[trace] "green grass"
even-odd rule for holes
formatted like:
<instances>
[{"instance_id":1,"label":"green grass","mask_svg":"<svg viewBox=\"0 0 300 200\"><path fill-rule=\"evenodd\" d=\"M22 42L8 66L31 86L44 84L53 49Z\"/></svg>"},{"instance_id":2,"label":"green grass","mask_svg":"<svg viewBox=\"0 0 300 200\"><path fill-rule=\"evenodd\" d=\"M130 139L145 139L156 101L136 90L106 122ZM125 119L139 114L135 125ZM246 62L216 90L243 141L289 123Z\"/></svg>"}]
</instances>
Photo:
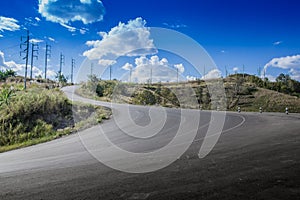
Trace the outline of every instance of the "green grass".
<instances>
[{"instance_id":1,"label":"green grass","mask_svg":"<svg viewBox=\"0 0 300 200\"><path fill-rule=\"evenodd\" d=\"M9 89L13 85L13 94L6 103L3 103L0 107L0 152L28 146L58 138L64 135L67 135L79 130L101 123L103 119L107 119L111 114L110 110L102 107L79 103L72 103L67 98L58 88L50 89L45 89L43 86L33 85L25 91L21 89L18 84L8 85L3 84L0 88L1 91Z\"/></svg>"}]
</instances>

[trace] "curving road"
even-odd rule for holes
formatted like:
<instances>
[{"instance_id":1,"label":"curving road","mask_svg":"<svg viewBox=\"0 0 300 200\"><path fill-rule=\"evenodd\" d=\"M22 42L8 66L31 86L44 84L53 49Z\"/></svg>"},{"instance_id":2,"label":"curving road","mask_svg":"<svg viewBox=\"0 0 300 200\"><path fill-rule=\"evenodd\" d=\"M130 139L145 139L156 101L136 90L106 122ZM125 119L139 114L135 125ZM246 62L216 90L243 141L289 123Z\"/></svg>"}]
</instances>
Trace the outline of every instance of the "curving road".
<instances>
[{"instance_id":1,"label":"curving road","mask_svg":"<svg viewBox=\"0 0 300 200\"><path fill-rule=\"evenodd\" d=\"M206 157L200 159L198 155L211 122L216 121L219 115L224 115L205 111L170 109L162 109L158 107L150 107L113 104L113 118L100 125L63 138L42 144L0 154L0 199L295 199L300 196L300 115L296 114L287 115L278 113L227 113L221 135L213 149ZM86 99L73 94L74 87L68 87L63 89L67 96L75 101L82 101L111 107L111 103L99 102ZM148 156L141 159L134 156L125 159L115 152L114 145L126 152L133 152L135 156L140 154ZM168 146L165 151L158 155L149 154L164 148ZM104 133L111 143L106 143L104 139L99 137ZM122 171L135 172L140 172L144 170L151 172L145 173L127 173ZM187 145L187 151L177 157L178 151L185 150ZM152 172L151 170L164 165L168 166ZM178 132L177 143L172 143ZM124 118L124 113L129 114L131 118ZM119 170L108 167L110 165L115 167ZM105 161L103 165L99 160Z\"/></svg>"}]
</instances>

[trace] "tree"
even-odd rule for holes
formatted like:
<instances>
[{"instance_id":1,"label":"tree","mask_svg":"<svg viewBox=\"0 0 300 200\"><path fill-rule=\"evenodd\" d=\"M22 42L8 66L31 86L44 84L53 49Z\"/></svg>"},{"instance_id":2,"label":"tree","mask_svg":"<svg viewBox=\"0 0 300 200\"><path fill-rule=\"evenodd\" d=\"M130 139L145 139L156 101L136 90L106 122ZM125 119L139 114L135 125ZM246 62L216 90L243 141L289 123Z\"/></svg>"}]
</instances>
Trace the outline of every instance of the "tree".
<instances>
[{"instance_id":1,"label":"tree","mask_svg":"<svg viewBox=\"0 0 300 200\"><path fill-rule=\"evenodd\" d=\"M6 70L5 75L6 73L6 77L15 77L16 76L16 72L10 69L8 70Z\"/></svg>"},{"instance_id":2,"label":"tree","mask_svg":"<svg viewBox=\"0 0 300 200\"><path fill-rule=\"evenodd\" d=\"M5 81L8 77L12 77L16 76L16 72L10 69L8 69L5 71L0 70L0 80Z\"/></svg>"},{"instance_id":3,"label":"tree","mask_svg":"<svg viewBox=\"0 0 300 200\"><path fill-rule=\"evenodd\" d=\"M56 79L57 79L59 83L63 84L63 85L67 83L67 78L62 74L58 72L56 75Z\"/></svg>"}]
</instances>

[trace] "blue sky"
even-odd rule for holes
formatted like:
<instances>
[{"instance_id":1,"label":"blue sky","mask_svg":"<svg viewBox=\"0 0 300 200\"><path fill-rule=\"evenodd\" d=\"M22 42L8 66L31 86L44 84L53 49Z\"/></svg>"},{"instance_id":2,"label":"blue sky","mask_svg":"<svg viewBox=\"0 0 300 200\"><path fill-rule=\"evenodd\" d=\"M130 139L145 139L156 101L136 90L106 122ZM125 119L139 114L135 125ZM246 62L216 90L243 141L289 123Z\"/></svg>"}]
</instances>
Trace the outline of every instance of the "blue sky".
<instances>
[{"instance_id":1,"label":"blue sky","mask_svg":"<svg viewBox=\"0 0 300 200\"><path fill-rule=\"evenodd\" d=\"M63 69L63 74L70 75L71 58L76 59L76 68L74 72L78 72L81 65L86 58L91 56L88 51L94 50L93 55L97 55L102 62L95 64L94 71L99 73L108 63L114 64L113 77L118 79L132 67L136 77L144 76L145 70L155 64L154 69L159 68L161 73L153 74L161 78L162 74L174 76L174 72L169 74L162 69L169 66L174 69L178 68L182 74L182 78L200 78L203 74L196 73L189 62L169 53L160 51L121 56L128 48L130 41L121 48L108 46L116 41L116 39L127 39L124 35L120 37L116 37L116 32L130 31L133 42L137 36L138 40L134 47L156 48L155 40L151 44L151 33L148 37L148 27L159 27L172 29L180 32L190 37L199 43L208 53L215 62L219 72L209 74L209 70L205 71L207 76L225 75L225 65L229 73L241 72L244 64L246 73L258 74L258 68L266 70L266 76L272 80L281 72L290 74L294 79L300 80L300 28L299 24L300 14L299 10L300 2L293 0L194 0L187 1L179 0L168 1L164 0L131 0L127 1L113 0L59 0L55 1L51 0L29 0L22 2L18 0L2 0L0 4L0 67L16 69L21 75L24 70L24 61L19 55L20 36L26 34L26 27L30 32L30 38L39 43L39 59L34 61L34 74L44 74L45 43L52 45L51 59L50 57L48 76L52 78L59 68L59 56L62 52L65 56L65 65ZM101 77L108 78L108 72L105 72ZM141 33L132 29L140 27ZM187 52L193 53L191 49L186 49ZM103 52L98 50L108 48ZM101 44L95 46L96 41ZM108 37L104 40L104 34Z\"/></svg>"}]
</instances>

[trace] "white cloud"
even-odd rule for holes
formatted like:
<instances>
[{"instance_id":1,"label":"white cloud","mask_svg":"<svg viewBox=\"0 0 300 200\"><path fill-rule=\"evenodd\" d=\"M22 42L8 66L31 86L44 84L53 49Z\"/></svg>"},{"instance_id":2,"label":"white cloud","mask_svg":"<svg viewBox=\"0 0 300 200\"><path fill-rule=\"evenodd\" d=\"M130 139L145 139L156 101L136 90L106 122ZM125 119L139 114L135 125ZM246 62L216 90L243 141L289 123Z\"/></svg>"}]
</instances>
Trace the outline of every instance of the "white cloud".
<instances>
[{"instance_id":1,"label":"white cloud","mask_svg":"<svg viewBox=\"0 0 300 200\"><path fill-rule=\"evenodd\" d=\"M64 24L71 22L77 21L81 21L85 24L94 23L92 22L102 21L105 13L105 8L100 0L79 0L81 1L75 0L39 0L39 13L49 21L57 23Z\"/></svg>"},{"instance_id":2,"label":"white cloud","mask_svg":"<svg viewBox=\"0 0 300 200\"><path fill-rule=\"evenodd\" d=\"M0 38L4 36L0 34Z\"/></svg>"},{"instance_id":3,"label":"white cloud","mask_svg":"<svg viewBox=\"0 0 300 200\"><path fill-rule=\"evenodd\" d=\"M130 70L133 68L133 65L129 63L126 63L123 67L122 65L122 69L129 71Z\"/></svg>"},{"instance_id":4,"label":"white cloud","mask_svg":"<svg viewBox=\"0 0 300 200\"><path fill-rule=\"evenodd\" d=\"M268 78L269 81L274 82L276 81L276 77L275 77L271 75L267 75L264 77ZM262 76L262 78L263 78L263 77Z\"/></svg>"},{"instance_id":5,"label":"white cloud","mask_svg":"<svg viewBox=\"0 0 300 200\"><path fill-rule=\"evenodd\" d=\"M197 80L197 77L191 76L187 75L189 76L186 76L186 79L189 81L193 81Z\"/></svg>"},{"instance_id":6,"label":"white cloud","mask_svg":"<svg viewBox=\"0 0 300 200\"><path fill-rule=\"evenodd\" d=\"M145 83L149 81L151 78L152 82L176 82L177 80L177 72L171 66L166 58L164 58L160 59L159 57L155 55L148 58L144 56L139 57L135 59L135 65L129 64L131 63L126 63L122 68L126 70L130 70L131 67L133 69L132 74L131 80L135 82L141 83ZM179 79L180 81L185 80L185 77L180 76ZM123 78L127 79L130 77L126 76Z\"/></svg>"},{"instance_id":7,"label":"white cloud","mask_svg":"<svg viewBox=\"0 0 300 200\"><path fill-rule=\"evenodd\" d=\"M82 35L83 35L88 31L90 30L86 28L80 28L79 30Z\"/></svg>"},{"instance_id":8,"label":"white cloud","mask_svg":"<svg viewBox=\"0 0 300 200\"><path fill-rule=\"evenodd\" d=\"M55 39L51 37L48 37L49 40L53 42L55 42Z\"/></svg>"},{"instance_id":9,"label":"white cloud","mask_svg":"<svg viewBox=\"0 0 300 200\"><path fill-rule=\"evenodd\" d=\"M60 25L68 29L68 31L72 32L76 32L77 29L76 28L66 24L62 23L60 23Z\"/></svg>"},{"instance_id":10,"label":"white cloud","mask_svg":"<svg viewBox=\"0 0 300 200\"><path fill-rule=\"evenodd\" d=\"M17 20L13 18L9 18L1 16L0 17L0 30L1 32L6 31L15 31L20 29L20 25L18 25L18 20Z\"/></svg>"},{"instance_id":11,"label":"white cloud","mask_svg":"<svg viewBox=\"0 0 300 200\"><path fill-rule=\"evenodd\" d=\"M296 70L292 68L292 70L291 68L289 72L291 75L291 77L292 79L300 81L300 70Z\"/></svg>"},{"instance_id":12,"label":"white cloud","mask_svg":"<svg viewBox=\"0 0 300 200\"><path fill-rule=\"evenodd\" d=\"M264 70L267 71L267 68L271 67L278 68L282 69L289 70L290 74L291 74L291 78L298 80L300 80L300 55L294 55L292 56L288 56L284 57L274 58L270 61L264 66Z\"/></svg>"},{"instance_id":13,"label":"white cloud","mask_svg":"<svg viewBox=\"0 0 300 200\"><path fill-rule=\"evenodd\" d=\"M13 61L5 61L5 57L3 52L0 51L0 69L3 70L10 69L16 72L18 75L23 76L24 76L25 72L25 64L20 64L16 63ZM44 76L44 72L37 67L35 66L33 66L33 77L35 77L41 75L42 77ZM50 78L54 78L56 74L54 71L50 70L47 71L47 76ZM30 66L28 66L27 74L29 78L30 75Z\"/></svg>"},{"instance_id":14,"label":"white cloud","mask_svg":"<svg viewBox=\"0 0 300 200\"><path fill-rule=\"evenodd\" d=\"M177 70L178 68L179 73L183 73L185 69L183 65L184 64L175 64L174 66Z\"/></svg>"},{"instance_id":15,"label":"white cloud","mask_svg":"<svg viewBox=\"0 0 300 200\"><path fill-rule=\"evenodd\" d=\"M239 68L238 67L234 67L233 70L236 74L239 70Z\"/></svg>"},{"instance_id":16,"label":"white cloud","mask_svg":"<svg viewBox=\"0 0 300 200\"><path fill-rule=\"evenodd\" d=\"M30 18L25 18L25 24L26 28L28 26L37 26L40 24L38 24L40 21L41 20L37 17L33 19L32 17L28 17Z\"/></svg>"},{"instance_id":17,"label":"white cloud","mask_svg":"<svg viewBox=\"0 0 300 200\"><path fill-rule=\"evenodd\" d=\"M206 75L202 77L203 80L207 80L212 79L220 78L222 75L221 71L217 69L212 69L214 70L209 71Z\"/></svg>"},{"instance_id":18,"label":"white cloud","mask_svg":"<svg viewBox=\"0 0 300 200\"><path fill-rule=\"evenodd\" d=\"M45 41L38 39L33 39L35 38L31 39L30 38L30 43L41 43Z\"/></svg>"},{"instance_id":19,"label":"white cloud","mask_svg":"<svg viewBox=\"0 0 300 200\"><path fill-rule=\"evenodd\" d=\"M283 41L277 41L272 44L275 46L280 45L282 42Z\"/></svg>"},{"instance_id":20,"label":"white cloud","mask_svg":"<svg viewBox=\"0 0 300 200\"><path fill-rule=\"evenodd\" d=\"M101 40L91 41L87 41L86 44L92 48L82 54L92 60L95 59L115 59L121 56L139 56L152 54L157 52L152 39L150 39L150 35L149 28L146 27L146 21L141 18L136 18L136 19L128 21L128 23L126 24L120 22L117 26L112 28L108 33L100 32L99 34L102 38Z\"/></svg>"},{"instance_id":21,"label":"white cloud","mask_svg":"<svg viewBox=\"0 0 300 200\"><path fill-rule=\"evenodd\" d=\"M187 26L187 25L180 23L174 24L170 24L165 22L162 24L170 28L177 29L182 28L186 28Z\"/></svg>"},{"instance_id":22,"label":"white cloud","mask_svg":"<svg viewBox=\"0 0 300 200\"><path fill-rule=\"evenodd\" d=\"M103 59L102 59L98 61L98 64L104 66L108 66L113 65L117 62L115 60Z\"/></svg>"},{"instance_id":23,"label":"white cloud","mask_svg":"<svg viewBox=\"0 0 300 200\"><path fill-rule=\"evenodd\" d=\"M92 3L91 0L80 0L80 2L84 4L84 3L87 4L91 4Z\"/></svg>"}]
</instances>

